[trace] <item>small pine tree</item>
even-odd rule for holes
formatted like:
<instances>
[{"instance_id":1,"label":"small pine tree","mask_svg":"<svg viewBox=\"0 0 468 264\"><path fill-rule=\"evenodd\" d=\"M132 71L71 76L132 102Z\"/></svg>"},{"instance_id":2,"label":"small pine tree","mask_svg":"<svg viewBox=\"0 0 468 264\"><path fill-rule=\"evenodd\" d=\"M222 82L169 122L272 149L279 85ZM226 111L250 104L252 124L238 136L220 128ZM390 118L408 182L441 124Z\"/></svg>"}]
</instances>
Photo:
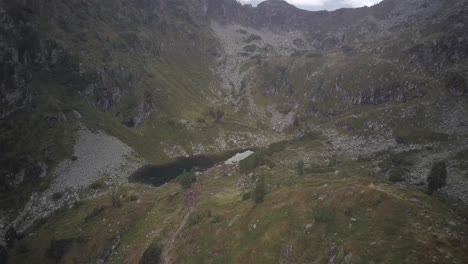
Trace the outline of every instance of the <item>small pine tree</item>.
<instances>
[{"instance_id":1,"label":"small pine tree","mask_svg":"<svg viewBox=\"0 0 468 264\"><path fill-rule=\"evenodd\" d=\"M187 189L191 187L191 186L196 180L196 178L193 172L188 172L184 170L184 172L175 179L179 182L183 189Z\"/></svg>"},{"instance_id":2,"label":"small pine tree","mask_svg":"<svg viewBox=\"0 0 468 264\"><path fill-rule=\"evenodd\" d=\"M297 173L299 176L303 176L304 174L304 162L305 161L301 160L297 163Z\"/></svg>"},{"instance_id":3,"label":"small pine tree","mask_svg":"<svg viewBox=\"0 0 468 264\"><path fill-rule=\"evenodd\" d=\"M254 202L258 204L263 202L265 194L266 194L265 183L263 178L260 178L257 182L254 189L254 193L253 198Z\"/></svg>"},{"instance_id":4,"label":"small pine tree","mask_svg":"<svg viewBox=\"0 0 468 264\"><path fill-rule=\"evenodd\" d=\"M445 162L441 161L434 164L427 178L428 186L428 190L430 194L446 185L447 173L446 166Z\"/></svg>"}]
</instances>

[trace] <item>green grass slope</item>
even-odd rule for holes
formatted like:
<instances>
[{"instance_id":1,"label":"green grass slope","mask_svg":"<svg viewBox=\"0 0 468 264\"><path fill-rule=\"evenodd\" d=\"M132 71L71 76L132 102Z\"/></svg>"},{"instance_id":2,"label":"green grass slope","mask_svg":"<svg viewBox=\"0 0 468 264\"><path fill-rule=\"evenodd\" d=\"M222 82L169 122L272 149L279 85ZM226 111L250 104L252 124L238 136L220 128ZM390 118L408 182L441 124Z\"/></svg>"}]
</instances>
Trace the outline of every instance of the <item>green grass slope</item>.
<instances>
[{"instance_id":1,"label":"green grass slope","mask_svg":"<svg viewBox=\"0 0 468 264\"><path fill-rule=\"evenodd\" d=\"M335 169L318 171L309 170L302 176L296 175L295 166L284 163L284 155L290 156L290 145L281 151L264 157L271 161L250 170L246 173L240 173L237 168L217 166L203 173L192 187L184 191L178 183L174 182L155 188L142 185L130 185L114 193L80 203L73 208L61 210L33 227L11 252L10 263L23 263L29 260L52 263L58 259L63 263L74 263L91 262L101 257L109 245L115 244L114 252L108 259L108 263L137 263L149 245L157 245L162 251L161 262L167 260L178 263L328 263L332 259L337 262L370 263L464 263L468 260L466 237L468 209L463 203L440 196L428 196L423 189L402 187L368 176L371 163L367 161L342 163ZM266 194L262 203L255 203L246 193L252 192L258 179L264 179ZM314 143L306 146L318 148L322 147ZM335 173L336 169L348 173ZM57 243L67 245L59 248Z\"/></svg>"}]
</instances>

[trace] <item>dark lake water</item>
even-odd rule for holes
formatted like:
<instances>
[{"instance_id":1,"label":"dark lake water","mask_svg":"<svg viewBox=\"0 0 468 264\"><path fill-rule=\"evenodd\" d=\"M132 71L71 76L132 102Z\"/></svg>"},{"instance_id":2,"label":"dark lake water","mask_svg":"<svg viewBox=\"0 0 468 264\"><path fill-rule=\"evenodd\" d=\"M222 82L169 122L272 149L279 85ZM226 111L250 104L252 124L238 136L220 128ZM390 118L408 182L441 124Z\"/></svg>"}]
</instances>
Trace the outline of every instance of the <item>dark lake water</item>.
<instances>
[{"instance_id":1,"label":"dark lake water","mask_svg":"<svg viewBox=\"0 0 468 264\"><path fill-rule=\"evenodd\" d=\"M242 150L234 150L212 155L199 155L188 157L182 157L177 159L172 162L162 165L145 165L133 173L129 178L129 182L135 182L149 184L156 186L162 185L174 179L185 171L190 171L195 168L202 169L207 169L218 163L223 162L238 153L244 152L250 149L246 149ZM250 150L254 150L252 147Z\"/></svg>"},{"instance_id":2,"label":"dark lake water","mask_svg":"<svg viewBox=\"0 0 468 264\"><path fill-rule=\"evenodd\" d=\"M136 171L128 178L130 182L135 182L149 184L156 186L162 185L173 180L185 171L190 171L193 169L198 168L203 170L211 167L221 162L224 162L238 153L242 153L248 150L255 152L263 152L263 154L270 155L284 149L289 144L297 142L315 140L319 138L319 135L312 133L307 133L305 135L295 139L286 140L273 143L266 147L262 148L250 148L231 150L216 154L204 155L199 155L188 157L181 157L169 163L161 165L146 165Z\"/></svg>"}]
</instances>

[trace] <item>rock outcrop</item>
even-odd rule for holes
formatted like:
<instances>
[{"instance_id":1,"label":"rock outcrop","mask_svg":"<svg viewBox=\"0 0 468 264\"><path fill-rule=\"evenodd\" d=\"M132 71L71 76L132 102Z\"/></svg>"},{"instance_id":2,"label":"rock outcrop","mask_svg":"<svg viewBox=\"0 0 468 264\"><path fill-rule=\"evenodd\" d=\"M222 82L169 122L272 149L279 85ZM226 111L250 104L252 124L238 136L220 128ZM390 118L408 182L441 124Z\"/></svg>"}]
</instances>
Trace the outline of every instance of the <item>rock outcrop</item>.
<instances>
[{"instance_id":1,"label":"rock outcrop","mask_svg":"<svg viewBox=\"0 0 468 264\"><path fill-rule=\"evenodd\" d=\"M153 103L151 99L148 94L147 94L140 104L135 115L123 122L123 124L129 127L133 128L137 127L153 113L154 109Z\"/></svg>"}]
</instances>

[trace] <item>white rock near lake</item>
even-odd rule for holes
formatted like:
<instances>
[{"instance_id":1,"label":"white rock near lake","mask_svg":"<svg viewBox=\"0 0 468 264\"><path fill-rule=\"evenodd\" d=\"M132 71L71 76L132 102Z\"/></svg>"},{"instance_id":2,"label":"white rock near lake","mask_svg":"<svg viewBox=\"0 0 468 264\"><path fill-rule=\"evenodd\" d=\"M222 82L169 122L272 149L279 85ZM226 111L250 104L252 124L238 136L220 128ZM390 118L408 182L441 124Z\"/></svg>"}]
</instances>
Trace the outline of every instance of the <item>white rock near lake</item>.
<instances>
[{"instance_id":1,"label":"white rock near lake","mask_svg":"<svg viewBox=\"0 0 468 264\"><path fill-rule=\"evenodd\" d=\"M248 151L241 153L236 154L236 155L229 159L224 162L224 164L228 165L232 165L236 164L250 156L255 153L252 151L248 150Z\"/></svg>"}]
</instances>

